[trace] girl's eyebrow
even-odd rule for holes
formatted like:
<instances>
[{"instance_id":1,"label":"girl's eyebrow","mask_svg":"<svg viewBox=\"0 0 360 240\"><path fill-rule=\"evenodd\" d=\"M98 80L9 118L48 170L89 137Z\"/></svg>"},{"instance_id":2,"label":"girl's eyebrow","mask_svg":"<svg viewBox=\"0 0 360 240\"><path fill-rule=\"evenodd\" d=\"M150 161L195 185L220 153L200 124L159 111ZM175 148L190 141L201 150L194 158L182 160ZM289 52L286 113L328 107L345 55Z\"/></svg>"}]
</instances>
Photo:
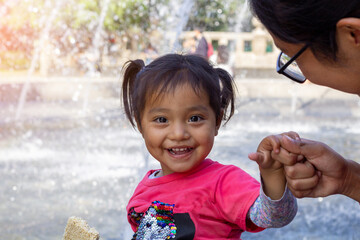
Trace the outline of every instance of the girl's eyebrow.
<instances>
[{"instance_id":1,"label":"girl's eyebrow","mask_svg":"<svg viewBox=\"0 0 360 240\"><path fill-rule=\"evenodd\" d=\"M189 111L208 111L208 108L202 105L194 105L196 106L192 106L186 109ZM167 108L157 107L150 109L149 112L150 113L159 113L157 112L166 113L171 111L171 110Z\"/></svg>"},{"instance_id":2,"label":"girl's eyebrow","mask_svg":"<svg viewBox=\"0 0 360 240\"><path fill-rule=\"evenodd\" d=\"M193 106L187 109L190 111L208 111L208 108L202 105L197 105Z\"/></svg>"},{"instance_id":3,"label":"girl's eyebrow","mask_svg":"<svg viewBox=\"0 0 360 240\"><path fill-rule=\"evenodd\" d=\"M158 107L154 108L153 108L148 112L150 113L165 112L170 112L170 109Z\"/></svg>"}]
</instances>

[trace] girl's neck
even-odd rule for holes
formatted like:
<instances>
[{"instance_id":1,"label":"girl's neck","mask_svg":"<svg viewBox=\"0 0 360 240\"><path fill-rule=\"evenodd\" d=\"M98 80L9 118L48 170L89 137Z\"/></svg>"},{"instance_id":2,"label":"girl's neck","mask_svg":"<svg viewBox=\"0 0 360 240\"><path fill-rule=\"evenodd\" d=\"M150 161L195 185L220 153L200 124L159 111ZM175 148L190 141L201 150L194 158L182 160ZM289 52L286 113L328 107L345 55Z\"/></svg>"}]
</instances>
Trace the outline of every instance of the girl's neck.
<instances>
[{"instance_id":1,"label":"girl's neck","mask_svg":"<svg viewBox=\"0 0 360 240\"><path fill-rule=\"evenodd\" d=\"M163 172L164 171L160 170L156 172L155 175L156 178L164 176Z\"/></svg>"}]
</instances>

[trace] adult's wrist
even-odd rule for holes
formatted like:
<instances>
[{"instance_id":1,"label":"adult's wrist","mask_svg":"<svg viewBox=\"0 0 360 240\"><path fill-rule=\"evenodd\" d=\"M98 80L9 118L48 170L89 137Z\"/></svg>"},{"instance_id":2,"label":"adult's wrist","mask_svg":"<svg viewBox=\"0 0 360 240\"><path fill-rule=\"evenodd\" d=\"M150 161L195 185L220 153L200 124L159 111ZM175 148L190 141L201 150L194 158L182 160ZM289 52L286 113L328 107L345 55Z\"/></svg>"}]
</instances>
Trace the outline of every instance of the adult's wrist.
<instances>
[{"instance_id":1,"label":"adult's wrist","mask_svg":"<svg viewBox=\"0 0 360 240\"><path fill-rule=\"evenodd\" d=\"M342 193L342 194L351 198L359 202L360 202L360 164L352 160L347 160L348 167L346 177L344 183L344 189Z\"/></svg>"}]
</instances>

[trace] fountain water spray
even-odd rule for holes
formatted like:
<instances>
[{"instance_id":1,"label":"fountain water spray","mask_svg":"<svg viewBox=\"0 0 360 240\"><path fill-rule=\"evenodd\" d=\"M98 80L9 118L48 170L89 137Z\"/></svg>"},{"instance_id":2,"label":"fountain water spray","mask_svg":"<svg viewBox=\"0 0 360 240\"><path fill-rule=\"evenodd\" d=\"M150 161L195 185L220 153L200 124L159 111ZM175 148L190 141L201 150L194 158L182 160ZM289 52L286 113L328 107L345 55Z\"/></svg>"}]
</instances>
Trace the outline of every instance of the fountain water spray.
<instances>
[{"instance_id":1,"label":"fountain water spray","mask_svg":"<svg viewBox=\"0 0 360 240\"><path fill-rule=\"evenodd\" d=\"M190 13L192 8L194 4L194 0L184 0L177 14L175 15L180 17L179 21L175 21L177 22L176 33L174 40L174 42L172 52L177 51L180 49L179 38L185 27L189 18Z\"/></svg>"},{"instance_id":2,"label":"fountain water spray","mask_svg":"<svg viewBox=\"0 0 360 240\"><path fill-rule=\"evenodd\" d=\"M92 46L91 48L93 52L94 60L96 61L100 59L101 54L99 49L102 43L102 39L101 36L103 29L103 25L106 14L109 6L110 0L103 0L102 2L101 11L98 23L93 40L92 41ZM89 69L87 73L90 77L90 79L95 77L96 75L96 68L94 62L91 61L87 63ZM87 88L84 94L84 99L82 111L85 112L87 108L88 104L88 97L89 93Z\"/></svg>"},{"instance_id":3,"label":"fountain water spray","mask_svg":"<svg viewBox=\"0 0 360 240\"><path fill-rule=\"evenodd\" d=\"M18 103L15 118L15 120L19 120L26 101L26 97L28 92L30 88L30 78L33 74L40 57L40 53L43 47L49 36L50 29L55 18L57 16L59 7L62 2L60 1L56 1L56 6L52 7L53 5L52 0L47 0L45 3L45 7L52 10L50 12L50 15L46 16L43 16L40 21L40 26L46 25L42 31L40 36L39 41L35 49L33 57L31 61L31 64L27 74L27 77L21 92Z\"/></svg>"},{"instance_id":4,"label":"fountain water spray","mask_svg":"<svg viewBox=\"0 0 360 240\"><path fill-rule=\"evenodd\" d=\"M240 32L242 31L244 26L243 25L243 20L247 17L248 17L249 12L248 5L247 1L243 1L245 2L240 6L239 7L240 11L238 15L237 16L235 25L233 29L234 32Z\"/></svg>"}]
</instances>

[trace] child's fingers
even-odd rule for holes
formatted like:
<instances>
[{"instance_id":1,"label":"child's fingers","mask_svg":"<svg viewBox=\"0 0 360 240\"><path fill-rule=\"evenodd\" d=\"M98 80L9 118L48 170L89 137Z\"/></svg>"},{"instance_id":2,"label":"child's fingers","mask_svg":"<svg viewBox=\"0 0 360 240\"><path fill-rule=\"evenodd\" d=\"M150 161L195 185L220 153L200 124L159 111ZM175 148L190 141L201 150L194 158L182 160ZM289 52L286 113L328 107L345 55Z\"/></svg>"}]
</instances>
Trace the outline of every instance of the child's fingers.
<instances>
[{"instance_id":1,"label":"child's fingers","mask_svg":"<svg viewBox=\"0 0 360 240\"><path fill-rule=\"evenodd\" d=\"M248 157L250 160L257 161L258 159L260 154L256 152L252 153L250 153L249 152Z\"/></svg>"},{"instance_id":2,"label":"child's fingers","mask_svg":"<svg viewBox=\"0 0 360 240\"><path fill-rule=\"evenodd\" d=\"M258 163L259 166L262 166L263 162L264 164L265 159L263 155L263 154L257 152L255 153L249 153L248 156L249 159Z\"/></svg>"},{"instance_id":3,"label":"child's fingers","mask_svg":"<svg viewBox=\"0 0 360 240\"><path fill-rule=\"evenodd\" d=\"M285 165L293 165L298 162L298 161L303 159L303 157L302 155L298 155L296 154L290 153L286 150L284 148L280 148L279 152L277 153L272 152L271 155L271 157L275 160L280 162Z\"/></svg>"},{"instance_id":4,"label":"child's fingers","mask_svg":"<svg viewBox=\"0 0 360 240\"><path fill-rule=\"evenodd\" d=\"M280 148L281 144L280 142L281 136L279 135L273 135L269 136L264 139L263 139L258 148L258 152L267 151L275 151L273 152L278 153L280 152Z\"/></svg>"},{"instance_id":5,"label":"child's fingers","mask_svg":"<svg viewBox=\"0 0 360 240\"><path fill-rule=\"evenodd\" d=\"M279 137L275 136L271 138L272 145L273 149L273 152L277 154L280 153L281 142L280 141Z\"/></svg>"},{"instance_id":6,"label":"child's fingers","mask_svg":"<svg viewBox=\"0 0 360 240\"><path fill-rule=\"evenodd\" d=\"M248 154L248 158L251 160L256 161L259 166L259 168L266 169L273 168L277 168L282 167L282 165L278 163L275 163L274 165L274 161L271 159L270 152L258 152L256 153L252 153Z\"/></svg>"}]
</instances>

